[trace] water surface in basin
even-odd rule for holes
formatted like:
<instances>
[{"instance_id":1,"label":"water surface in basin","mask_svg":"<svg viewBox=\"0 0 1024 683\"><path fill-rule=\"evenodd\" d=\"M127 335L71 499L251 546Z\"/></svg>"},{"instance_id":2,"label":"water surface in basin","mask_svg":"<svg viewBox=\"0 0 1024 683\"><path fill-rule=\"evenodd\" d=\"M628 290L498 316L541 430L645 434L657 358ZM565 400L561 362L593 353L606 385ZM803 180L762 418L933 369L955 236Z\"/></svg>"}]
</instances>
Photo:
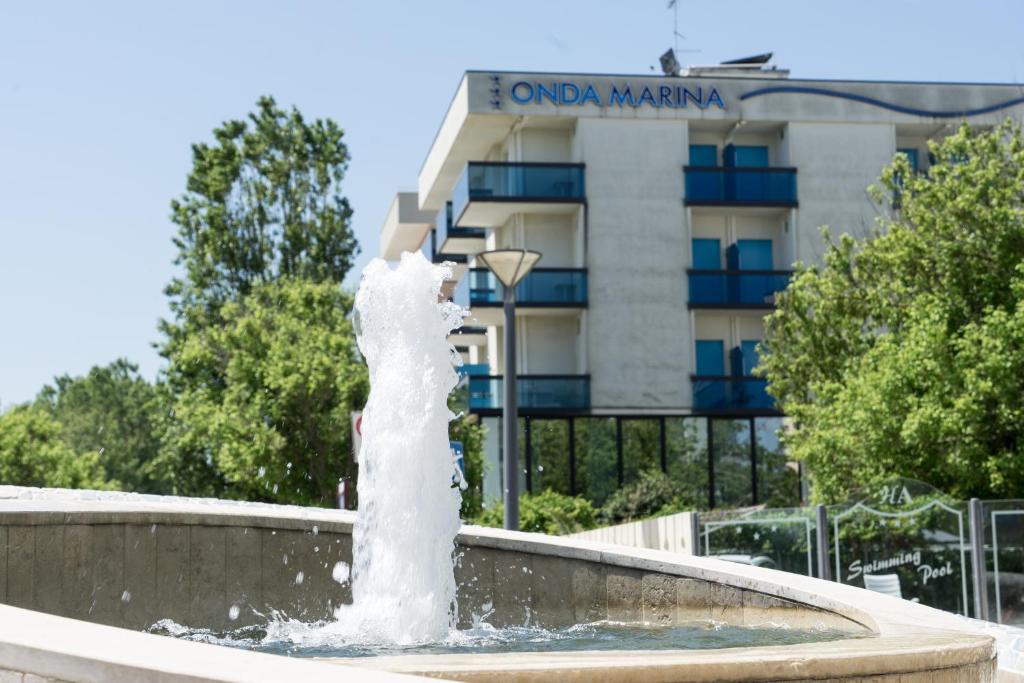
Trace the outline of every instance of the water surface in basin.
<instances>
[{"instance_id":1,"label":"water surface in basin","mask_svg":"<svg viewBox=\"0 0 1024 683\"><path fill-rule=\"evenodd\" d=\"M295 657L361 657L403 655L524 652L698 649L709 649L796 644L837 640L852 637L849 633L826 629L798 629L772 624L750 627L733 626L709 622L697 622L673 626L658 626L630 623L598 622L557 629L524 626L520 627L495 628L485 624L471 629L453 631L442 641L401 646L378 642L356 642L331 631L331 623L303 624L292 621L245 627L226 632L187 628L167 619L150 627L150 632L196 641Z\"/></svg>"}]
</instances>

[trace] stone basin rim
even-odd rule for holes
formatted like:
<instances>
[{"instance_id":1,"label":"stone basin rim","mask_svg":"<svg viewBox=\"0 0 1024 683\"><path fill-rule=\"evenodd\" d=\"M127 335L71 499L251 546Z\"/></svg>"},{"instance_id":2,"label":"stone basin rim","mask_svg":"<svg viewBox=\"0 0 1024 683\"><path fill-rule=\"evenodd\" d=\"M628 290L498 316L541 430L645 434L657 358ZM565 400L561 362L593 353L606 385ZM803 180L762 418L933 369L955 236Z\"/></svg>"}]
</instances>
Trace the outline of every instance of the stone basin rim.
<instances>
[{"instance_id":1,"label":"stone basin rim","mask_svg":"<svg viewBox=\"0 0 1024 683\"><path fill-rule=\"evenodd\" d=\"M99 680L124 676L130 669L132 679L141 681L274 680L259 671L280 673L294 664L294 676L312 680L338 680L339 664L357 668L351 680L409 680L380 671L386 665L399 672L431 673L459 680L494 680L503 672L511 681L580 680L572 671L594 672L596 667L632 680L809 680L823 677L902 676L902 680L951 680L973 666L984 680L995 673L995 641L955 615L842 584L717 560L528 533L464 526L457 539L460 546L503 550L705 580L794 602L845 617L875 636L812 644L707 650L642 651L644 661L638 664L636 652L582 652L404 656L342 661L299 660L189 642L0 605L0 671L22 671L59 680ZM356 514L351 512L293 507L218 505L186 502L17 499L0 499L0 525L54 525L153 524L307 530L316 525L323 532L350 533ZM205 671L181 671L171 663L184 656L208 663ZM92 658L66 641L73 634L95 645ZM126 640L138 644L128 652L116 644ZM31 623L33 628L18 629L18 622ZM77 653L73 658L59 652L69 649Z\"/></svg>"}]
</instances>

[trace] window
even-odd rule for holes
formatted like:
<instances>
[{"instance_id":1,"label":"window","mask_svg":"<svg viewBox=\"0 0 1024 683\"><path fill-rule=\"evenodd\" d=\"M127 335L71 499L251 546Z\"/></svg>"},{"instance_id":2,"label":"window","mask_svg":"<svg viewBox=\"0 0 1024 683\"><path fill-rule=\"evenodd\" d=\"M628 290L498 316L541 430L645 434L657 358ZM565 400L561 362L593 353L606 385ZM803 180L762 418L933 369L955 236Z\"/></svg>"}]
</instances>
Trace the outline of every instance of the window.
<instances>
[{"instance_id":1,"label":"window","mask_svg":"<svg viewBox=\"0 0 1024 683\"><path fill-rule=\"evenodd\" d=\"M735 246L736 262L735 269L744 270L773 270L773 258L772 241L768 239L739 239Z\"/></svg>"},{"instance_id":2,"label":"window","mask_svg":"<svg viewBox=\"0 0 1024 683\"><path fill-rule=\"evenodd\" d=\"M913 171L916 172L920 169L919 164L918 150L914 148L898 148L897 153L906 155Z\"/></svg>"},{"instance_id":3,"label":"window","mask_svg":"<svg viewBox=\"0 0 1024 683\"><path fill-rule=\"evenodd\" d=\"M571 495L570 456L568 419L530 419L531 476L532 492L538 494L549 489L558 493Z\"/></svg>"},{"instance_id":4,"label":"window","mask_svg":"<svg viewBox=\"0 0 1024 683\"><path fill-rule=\"evenodd\" d=\"M711 419L714 477L714 498L716 506L745 506L753 503L753 485L752 476L750 420Z\"/></svg>"},{"instance_id":5,"label":"window","mask_svg":"<svg viewBox=\"0 0 1024 683\"><path fill-rule=\"evenodd\" d=\"M721 340L696 340L696 374L700 376L723 376L726 374L724 368L724 342Z\"/></svg>"},{"instance_id":6,"label":"window","mask_svg":"<svg viewBox=\"0 0 1024 683\"><path fill-rule=\"evenodd\" d=\"M728 270L773 270L773 254L772 241L768 239L741 239L727 249ZM732 301L756 302L764 301L766 292L772 292L773 276L769 274L752 274L731 277L729 283L729 294Z\"/></svg>"},{"instance_id":7,"label":"window","mask_svg":"<svg viewBox=\"0 0 1024 683\"><path fill-rule=\"evenodd\" d=\"M710 239L696 238L692 240L693 260L693 268L700 269L717 270L721 268L721 252L720 241L717 239Z\"/></svg>"},{"instance_id":8,"label":"window","mask_svg":"<svg viewBox=\"0 0 1024 683\"><path fill-rule=\"evenodd\" d=\"M742 362L741 371L739 374L746 376L752 375L754 369L757 365L758 361L758 355L756 350L759 340L743 340L740 346Z\"/></svg>"},{"instance_id":9,"label":"window","mask_svg":"<svg viewBox=\"0 0 1024 683\"><path fill-rule=\"evenodd\" d=\"M722 153L726 167L764 168L769 167L769 152L767 146L757 146L727 145Z\"/></svg>"},{"instance_id":10,"label":"window","mask_svg":"<svg viewBox=\"0 0 1024 683\"><path fill-rule=\"evenodd\" d=\"M665 421L666 437L666 459L668 475L683 488L683 495L688 503L699 509L706 509L709 503L708 492L708 453L707 435L708 419L702 418L666 417Z\"/></svg>"},{"instance_id":11,"label":"window","mask_svg":"<svg viewBox=\"0 0 1024 683\"><path fill-rule=\"evenodd\" d=\"M657 419L622 419L623 445L623 483L628 484L637 480L641 472L650 471L657 471L661 469L661 421Z\"/></svg>"},{"instance_id":12,"label":"window","mask_svg":"<svg viewBox=\"0 0 1024 683\"><path fill-rule=\"evenodd\" d=\"M789 463L779 440L779 433L783 425L782 418L755 418L754 427L757 463L757 502L772 507L784 507L800 505L800 483L798 470Z\"/></svg>"},{"instance_id":13,"label":"window","mask_svg":"<svg viewBox=\"0 0 1024 683\"><path fill-rule=\"evenodd\" d=\"M575 452L577 467L577 492L595 505L601 505L618 487L618 459L616 435L616 419L612 417L590 417L586 418L574 418Z\"/></svg>"},{"instance_id":14,"label":"window","mask_svg":"<svg viewBox=\"0 0 1024 683\"><path fill-rule=\"evenodd\" d=\"M694 144L689 146L689 166L713 167L717 166L717 147L714 145Z\"/></svg>"}]
</instances>

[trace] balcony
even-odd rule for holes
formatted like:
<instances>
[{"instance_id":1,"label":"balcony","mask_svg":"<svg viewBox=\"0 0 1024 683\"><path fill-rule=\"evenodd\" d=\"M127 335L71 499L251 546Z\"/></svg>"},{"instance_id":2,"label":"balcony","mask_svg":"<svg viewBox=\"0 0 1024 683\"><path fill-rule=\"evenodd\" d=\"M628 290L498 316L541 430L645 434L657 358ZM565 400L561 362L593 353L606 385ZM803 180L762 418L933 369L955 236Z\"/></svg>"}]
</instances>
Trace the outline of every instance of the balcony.
<instances>
[{"instance_id":1,"label":"balcony","mask_svg":"<svg viewBox=\"0 0 1024 683\"><path fill-rule=\"evenodd\" d=\"M685 166L684 170L685 180L685 204L689 206L767 207L798 207L796 168L768 167L709 167Z\"/></svg>"},{"instance_id":2,"label":"balcony","mask_svg":"<svg viewBox=\"0 0 1024 683\"><path fill-rule=\"evenodd\" d=\"M587 269L565 268L536 268L516 286L516 307L578 308L587 306ZM470 272L470 281L469 298L471 307L484 306L502 307L504 296L504 287L487 268L472 268Z\"/></svg>"},{"instance_id":3,"label":"balcony","mask_svg":"<svg viewBox=\"0 0 1024 683\"><path fill-rule=\"evenodd\" d=\"M522 375L517 378L518 407L520 411L550 412L584 410L590 407L589 375ZM503 402L503 377L491 375L469 376L469 406L471 411L501 411Z\"/></svg>"},{"instance_id":4,"label":"balcony","mask_svg":"<svg viewBox=\"0 0 1024 683\"><path fill-rule=\"evenodd\" d=\"M436 261L451 260L456 261L460 260L465 261L466 255L475 254L485 249L485 240L486 234L484 228L470 227L457 227L452 225L452 202L447 202L437 215L434 230L434 238Z\"/></svg>"},{"instance_id":5,"label":"balcony","mask_svg":"<svg viewBox=\"0 0 1024 683\"><path fill-rule=\"evenodd\" d=\"M694 410L703 413L722 413L779 414L773 399L766 391L767 381L763 378L745 375L723 376L705 376L693 375L691 378L693 385Z\"/></svg>"},{"instance_id":6,"label":"balcony","mask_svg":"<svg viewBox=\"0 0 1024 683\"><path fill-rule=\"evenodd\" d=\"M691 269L687 271L689 279L689 298L688 305L689 309L712 308L773 309L775 305L775 295L787 287L792 271L762 270L717 270Z\"/></svg>"},{"instance_id":7,"label":"balcony","mask_svg":"<svg viewBox=\"0 0 1024 683\"><path fill-rule=\"evenodd\" d=\"M468 363L464 363L463 365L456 367L457 376L461 377L478 376L482 375L486 376L489 372L489 365L485 363L472 364Z\"/></svg>"},{"instance_id":8,"label":"balcony","mask_svg":"<svg viewBox=\"0 0 1024 683\"><path fill-rule=\"evenodd\" d=\"M475 226L494 228L503 225L513 213L533 212L554 213L568 213L574 211L585 201L583 164L510 162L469 162L454 188L452 199L453 226Z\"/></svg>"}]
</instances>

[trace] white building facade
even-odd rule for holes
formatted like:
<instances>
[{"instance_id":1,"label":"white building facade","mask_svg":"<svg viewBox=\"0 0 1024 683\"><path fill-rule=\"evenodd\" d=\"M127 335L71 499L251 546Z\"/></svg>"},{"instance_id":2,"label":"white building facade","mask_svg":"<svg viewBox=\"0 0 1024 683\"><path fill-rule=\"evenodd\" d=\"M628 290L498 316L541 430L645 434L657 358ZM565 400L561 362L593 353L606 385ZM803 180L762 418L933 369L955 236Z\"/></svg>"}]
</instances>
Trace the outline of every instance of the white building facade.
<instances>
[{"instance_id":1,"label":"white building facade","mask_svg":"<svg viewBox=\"0 0 1024 683\"><path fill-rule=\"evenodd\" d=\"M520 398L521 489L583 495L598 504L648 470L662 470L681 484L698 507L799 503L799 474L778 445L783 419L753 371L766 316L795 263L817 263L824 252L819 226L863 237L874 227L881 209L865 191L900 151L923 173L929 166L928 141L950 134L963 120L982 127L1024 114L1024 97L1019 86L798 80L770 67L723 66L692 70L680 77L482 72L465 73L421 169L417 192L397 195L382 229L381 256L392 259L417 248L436 261L456 261L453 295L472 309L465 329L452 337L467 363L470 408L488 428L485 498L501 498L500 419L503 376L501 286L472 256L488 248L529 248L544 254L537 267L517 289L518 390Z\"/></svg>"}]
</instances>

